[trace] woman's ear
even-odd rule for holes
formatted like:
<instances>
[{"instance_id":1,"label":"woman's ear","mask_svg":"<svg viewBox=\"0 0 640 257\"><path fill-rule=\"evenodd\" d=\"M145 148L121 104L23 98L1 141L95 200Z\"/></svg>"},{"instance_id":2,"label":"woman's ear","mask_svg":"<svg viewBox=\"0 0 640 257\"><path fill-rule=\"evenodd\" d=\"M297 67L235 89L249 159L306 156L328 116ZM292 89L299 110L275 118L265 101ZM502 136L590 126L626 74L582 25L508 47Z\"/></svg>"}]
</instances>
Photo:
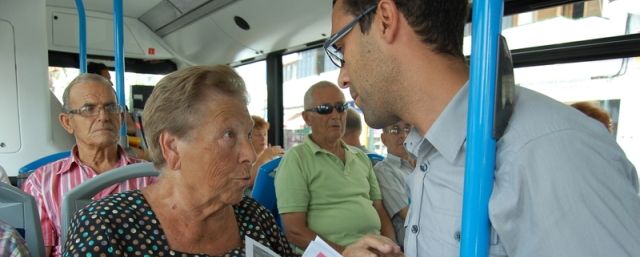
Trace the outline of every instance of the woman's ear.
<instances>
[{"instance_id":1,"label":"woman's ear","mask_svg":"<svg viewBox=\"0 0 640 257\"><path fill-rule=\"evenodd\" d=\"M168 132L165 131L160 134L159 139L159 143L162 154L166 162L166 166L172 170L178 170L181 168L180 155L177 145L178 141L178 138Z\"/></svg>"}]
</instances>

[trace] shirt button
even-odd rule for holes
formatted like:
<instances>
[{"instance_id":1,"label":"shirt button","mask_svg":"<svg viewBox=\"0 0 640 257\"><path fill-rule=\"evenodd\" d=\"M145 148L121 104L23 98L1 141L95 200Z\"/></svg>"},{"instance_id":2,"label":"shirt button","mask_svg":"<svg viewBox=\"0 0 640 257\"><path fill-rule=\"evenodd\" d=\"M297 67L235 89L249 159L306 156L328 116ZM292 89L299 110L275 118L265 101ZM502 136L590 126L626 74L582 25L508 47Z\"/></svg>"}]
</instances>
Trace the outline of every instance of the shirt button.
<instances>
[{"instance_id":1,"label":"shirt button","mask_svg":"<svg viewBox=\"0 0 640 257\"><path fill-rule=\"evenodd\" d=\"M420 170L424 172L426 172L428 168L428 165L426 163L422 163L420 166Z\"/></svg>"},{"instance_id":2,"label":"shirt button","mask_svg":"<svg viewBox=\"0 0 640 257\"><path fill-rule=\"evenodd\" d=\"M418 232L418 226L416 225L412 225L411 230L411 232L415 234L416 233Z\"/></svg>"},{"instance_id":3,"label":"shirt button","mask_svg":"<svg viewBox=\"0 0 640 257\"><path fill-rule=\"evenodd\" d=\"M454 239L459 242L461 239L461 235L460 231L456 231L454 234Z\"/></svg>"}]
</instances>

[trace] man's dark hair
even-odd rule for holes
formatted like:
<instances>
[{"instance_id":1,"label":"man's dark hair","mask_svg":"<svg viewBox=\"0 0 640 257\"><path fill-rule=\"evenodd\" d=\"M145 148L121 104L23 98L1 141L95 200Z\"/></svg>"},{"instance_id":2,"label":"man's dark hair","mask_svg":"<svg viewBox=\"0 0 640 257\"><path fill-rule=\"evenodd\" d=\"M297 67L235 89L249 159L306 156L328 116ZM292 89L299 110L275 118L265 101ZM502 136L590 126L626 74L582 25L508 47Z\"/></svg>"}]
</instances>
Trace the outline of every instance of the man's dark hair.
<instances>
[{"instance_id":1,"label":"man's dark hair","mask_svg":"<svg viewBox=\"0 0 640 257\"><path fill-rule=\"evenodd\" d=\"M89 73L101 75L101 71L104 70L108 70L108 67L104 64L103 63L89 62L87 66L87 72Z\"/></svg>"},{"instance_id":2,"label":"man's dark hair","mask_svg":"<svg viewBox=\"0 0 640 257\"><path fill-rule=\"evenodd\" d=\"M395 0L396 5L416 34L421 37L422 41L427 44L433 45L436 52L447 54L457 57L464 58L462 50L464 27L467 19L468 11L468 0ZM365 11L367 7L377 3L377 0L344 0L345 11L355 17ZM373 15L369 14L360 20L360 25L362 33L367 33L370 28Z\"/></svg>"}]
</instances>

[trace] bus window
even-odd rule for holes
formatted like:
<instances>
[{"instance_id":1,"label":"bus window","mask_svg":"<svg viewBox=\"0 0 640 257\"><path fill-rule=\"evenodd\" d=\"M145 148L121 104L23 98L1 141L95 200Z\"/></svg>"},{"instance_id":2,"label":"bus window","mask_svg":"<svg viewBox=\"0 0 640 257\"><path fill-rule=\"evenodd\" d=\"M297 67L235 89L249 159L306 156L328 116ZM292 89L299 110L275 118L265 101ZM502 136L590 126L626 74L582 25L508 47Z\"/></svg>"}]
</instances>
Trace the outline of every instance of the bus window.
<instances>
[{"instance_id":1,"label":"bus window","mask_svg":"<svg viewBox=\"0 0 640 257\"><path fill-rule=\"evenodd\" d=\"M523 13L503 17L502 25L503 29L502 34L506 37L510 50L532 47L593 39L631 34L640 32L640 1L614 1L592 0L591 1L579 2ZM470 23L465 27L464 54L469 56L471 46Z\"/></svg>"},{"instance_id":2,"label":"bus window","mask_svg":"<svg viewBox=\"0 0 640 257\"><path fill-rule=\"evenodd\" d=\"M62 97L65 89L74 78L80 74L80 70L76 68L50 67L48 68L49 78L49 89L62 104ZM131 85L150 85L154 86L158 81L164 77L164 75L149 74L145 74L129 72L125 72L124 76L125 82L125 101L127 106L132 106L131 91ZM111 77L111 81L115 83L115 71L109 71Z\"/></svg>"},{"instance_id":3,"label":"bus window","mask_svg":"<svg viewBox=\"0 0 640 257\"><path fill-rule=\"evenodd\" d=\"M235 67L236 72L243 78L249 95L249 102L248 109L251 115L256 115L266 119L268 113L267 102L267 95L266 70L266 61L262 60L257 62L247 64Z\"/></svg>"}]
</instances>

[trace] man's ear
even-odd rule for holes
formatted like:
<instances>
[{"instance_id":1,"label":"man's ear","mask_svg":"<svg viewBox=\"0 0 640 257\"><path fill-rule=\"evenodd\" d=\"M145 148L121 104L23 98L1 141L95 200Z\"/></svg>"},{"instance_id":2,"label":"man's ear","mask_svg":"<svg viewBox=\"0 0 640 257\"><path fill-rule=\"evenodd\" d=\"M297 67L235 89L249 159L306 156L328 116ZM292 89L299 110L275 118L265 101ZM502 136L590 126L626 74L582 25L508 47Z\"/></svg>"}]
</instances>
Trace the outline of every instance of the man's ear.
<instances>
[{"instance_id":1,"label":"man's ear","mask_svg":"<svg viewBox=\"0 0 640 257\"><path fill-rule=\"evenodd\" d=\"M178 138L168 132L165 131L160 134L159 139L159 145L163 156L166 162L167 167L173 170L179 170L181 167L180 154L177 148Z\"/></svg>"},{"instance_id":2,"label":"man's ear","mask_svg":"<svg viewBox=\"0 0 640 257\"><path fill-rule=\"evenodd\" d=\"M310 114L306 111L303 111L302 113L302 117L305 122L306 125L310 126L309 119L308 115Z\"/></svg>"},{"instance_id":3,"label":"man's ear","mask_svg":"<svg viewBox=\"0 0 640 257\"><path fill-rule=\"evenodd\" d=\"M377 22L374 18L374 24L372 25L375 29L379 30L380 34L385 42L390 43L396 40L399 28L401 15L394 1L390 0L380 0L378 3L378 8L376 12Z\"/></svg>"},{"instance_id":4,"label":"man's ear","mask_svg":"<svg viewBox=\"0 0 640 257\"><path fill-rule=\"evenodd\" d=\"M388 142L387 143L388 139L387 135L388 134L384 133L382 134L381 135L381 142L386 146Z\"/></svg>"},{"instance_id":5,"label":"man's ear","mask_svg":"<svg viewBox=\"0 0 640 257\"><path fill-rule=\"evenodd\" d=\"M70 115L66 113L60 113L59 116L59 121L61 125L69 134L73 134L74 130L70 123Z\"/></svg>"}]
</instances>

